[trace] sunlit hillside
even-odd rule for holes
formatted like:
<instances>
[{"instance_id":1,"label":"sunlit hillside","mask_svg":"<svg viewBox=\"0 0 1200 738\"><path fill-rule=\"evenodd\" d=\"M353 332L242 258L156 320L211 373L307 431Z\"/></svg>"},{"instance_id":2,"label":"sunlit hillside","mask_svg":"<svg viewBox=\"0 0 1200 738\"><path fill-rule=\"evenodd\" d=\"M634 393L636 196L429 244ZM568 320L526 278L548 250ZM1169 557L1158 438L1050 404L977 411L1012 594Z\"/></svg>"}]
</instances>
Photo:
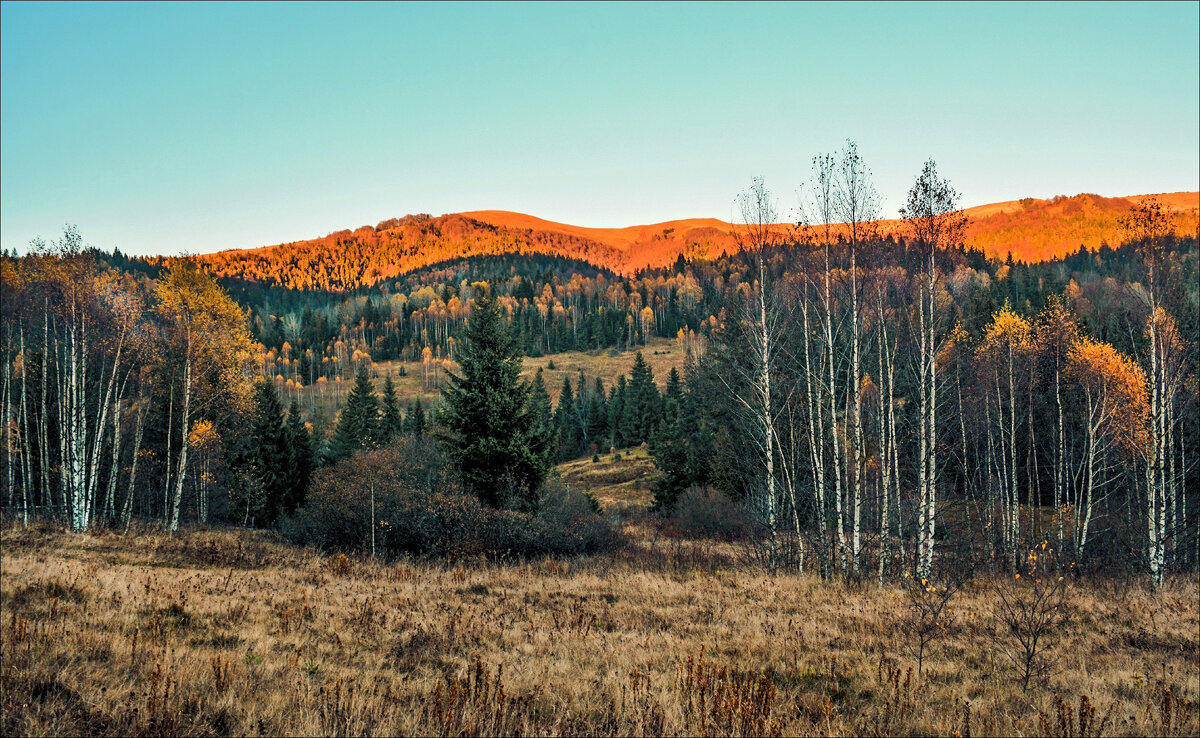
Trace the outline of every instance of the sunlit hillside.
<instances>
[{"instance_id":1,"label":"sunlit hillside","mask_svg":"<svg viewBox=\"0 0 1200 738\"><path fill-rule=\"evenodd\" d=\"M622 228L589 228L543 220L529 215L504 211L476 211L440 216L412 215L350 230L338 231L321 238L253 249L224 251L201 257L216 274L301 289L343 290L366 286L454 258L504 254L555 255L579 260L623 274L669 265L678 259L712 258L739 250L738 228L714 218L689 219ZM1093 250L1105 243L1115 246L1123 241L1121 217L1148 195L1110 198L1089 194L1045 200L1030 198L967 208L971 221L965 241L990 256L1034 262L1076 252L1081 245ZM1156 196L1169 209L1176 233L1193 235L1200 226L1200 192L1179 192ZM882 234L904 235L903 222L885 220L878 224ZM776 233L782 238L801 237L791 225L781 223Z\"/></svg>"}]
</instances>

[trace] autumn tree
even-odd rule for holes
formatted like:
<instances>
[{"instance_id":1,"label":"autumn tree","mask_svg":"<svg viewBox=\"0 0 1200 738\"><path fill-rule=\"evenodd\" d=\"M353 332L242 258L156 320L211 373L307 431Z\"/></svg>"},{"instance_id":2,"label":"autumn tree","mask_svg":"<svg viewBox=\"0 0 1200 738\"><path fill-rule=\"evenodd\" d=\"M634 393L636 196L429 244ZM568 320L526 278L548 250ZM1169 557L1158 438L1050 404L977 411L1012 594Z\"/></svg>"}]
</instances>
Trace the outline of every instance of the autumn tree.
<instances>
[{"instance_id":1,"label":"autumn tree","mask_svg":"<svg viewBox=\"0 0 1200 738\"><path fill-rule=\"evenodd\" d=\"M172 534L178 529L181 502L187 477L192 420L197 411L207 409L217 402L243 404L249 387L245 367L251 353L251 340L246 328L246 315L211 276L202 271L192 259L180 258L173 261L158 283L156 291L159 301L159 311L165 320L175 352L182 365L182 383L180 395L180 445L175 468L173 493L171 497L168 528Z\"/></svg>"},{"instance_id":2,"label":"autumn tree","mask_svg":"<svg viewBox=\"0 0 1200 738\"><path fill-rule=\"evenodd\" d=\"M779 242L778 211L772 194L766 189L763 178L756 177L749 188L739 194L736 201L740 222L734 232L740 246L756 264L757 282L751 296L741 304L744 346L754 358L752 368L743 361L730 361L728 367L742 369L736 376L726 378L726 387L742 408L754 418L753 433L761 464L758 480L760 505L768 533L768 567L774 572L778 565L778 537L779 517L775 467L777 451L775 412L772 403L772 377L781 358L776 348L785 323L779 319L781 312L768 283L767 252Z\"/></svg>"},{"instance_id":3,"label":"autumn tree","mask_svg":"<svg viewBox=\"0 0 1200 738\"><path fill-rule=\"evenodd\" d=\"M855 575L859 575L861 567L862 515L866 459L862 423L862 371L860 327L859 282L857 255L860 244L874 237L880 212L880 199L873 183L873 178L854 142L848 140L838 159L837 178L834 194L834 213L846 230L849 250L851 371L850 376L850 394L853 399L846 413L853 432L848 434L852 443L853 456L847 459L848 478L853 487L853 513L851 549Z\"/></svg>"},{"instance_id":4,"label":"autumn tree","mask_svg":"<svg viewBox=\"0 0 1200 738\"><path fill-rule=\"evenodd\" d=\"M1106 496L1108 488L1115 479L1116 452L1124 452L1128 458L1135 459L1144 453L1149 444L1148 430L1149 408L1145 374L1137 364L1108 344L1084 337L1072 344L1066 358L1066 375L1083 397L1083 426L1085 433L1085 446L1076 476L1081 482L1073 503L1072 538L1076 559L1084 560L1092 518L1098 497Z\"/></svg>"},{"instance_id":5,"label":"autumn tree","mask_svg":"<svg viewBox=\"0 0 1200 738\"><path fill-rule=\"evenodd\" d=\"M1030 377L1027 368L1033 349L1032 328L1029 322L1017 314L1006 303L986 328L978 350L978 358L982 367L980 389L986 396L985 406L987 414L987 440L990 478L995 480L998 491L990 501L1000 509L1003 547L1013 568L1017 565L1021 547L1021 514L1018 469L1018 452L1019 436L1017 430Z\"/></svg>"},{"instance_id":6,"label":"autumn tree","mask_svg":"<svg viewBox=\"0 0 1200 738\"><path fill-rule=\"evenodd\" d=\"M1146 321L1145 335L1148 341L1150 416L1150 438L1146 469L1147 562L1152 584L1156 587L1161 586L1166 563L1167 513L1172 486L1168 481L1170 452L1168 444L1170 411L1181 374L1180 354L1174 319L1163 307L1166 277L1163 261L1170 224L1169 215L1161 202L1154 198L1149 198L1133 208L1123 222L1128 237L1138 248L1146 278L1145 300L1149 315Z\"/></svg>"}]
</instances>

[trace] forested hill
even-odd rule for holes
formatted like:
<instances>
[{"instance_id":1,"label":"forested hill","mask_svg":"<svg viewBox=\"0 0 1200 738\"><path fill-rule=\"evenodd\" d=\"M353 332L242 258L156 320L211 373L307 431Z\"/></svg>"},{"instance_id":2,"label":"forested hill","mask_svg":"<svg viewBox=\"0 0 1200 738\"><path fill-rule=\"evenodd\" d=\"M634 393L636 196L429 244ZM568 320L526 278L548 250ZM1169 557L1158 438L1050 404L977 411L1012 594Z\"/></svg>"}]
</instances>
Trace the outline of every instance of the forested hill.
<instances>
[{"instance_id":1,"label":"forested hill","mask_svg":"<svg viewBox=\"0 0 1200 738\"><path fill-rule=\"evenodd\" d=\"M692 219L625 228L586 228L547 221L523 214L500 211L480 211L439 216L413 215L383 221L377 225L335 232L322 238L251 249L225 251L200 257L206 266L219 276L303 290L343 291L374 286L386 280L453 259L508 254L554 256L588 263L626 276L643 269L667 267L679 259L710 259L739 250L732 225L716 219ZM1039 262L1077 252L1081 245L1092 251L1104 244L1117 245L1123 240L1120 218L1145 196L1106 198L1092 193L1044 200L1030 198L969 208L965 212L971 218L965 244L990 256L1004 259L1011 252L1016 261ZM1186 192L1159 196L1178 235L1194 235L1200 225L1200 193ZM878 224L883 234L903 234L903 224L889 219ZM792 236L790 226L780 225L780 235Z\"/></svg>"}]
</instances>

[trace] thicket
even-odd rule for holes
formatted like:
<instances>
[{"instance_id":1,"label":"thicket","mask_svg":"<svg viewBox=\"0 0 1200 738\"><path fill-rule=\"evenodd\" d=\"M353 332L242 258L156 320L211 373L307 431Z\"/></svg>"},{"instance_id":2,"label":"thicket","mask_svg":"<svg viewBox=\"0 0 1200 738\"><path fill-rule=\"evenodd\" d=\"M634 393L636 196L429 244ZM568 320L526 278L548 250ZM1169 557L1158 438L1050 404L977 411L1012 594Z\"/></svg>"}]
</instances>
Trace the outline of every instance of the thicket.
<instances>
[{"instance_id":1,"label":"thicket","mask_svg":"<svg viewBox=\"0 0 1200 738\"><path fill-rule=\"evenodd\" d=\"M316 472L306 504L282 523L282 532L295 543L366 556L394 557L404 554L458 559L479 557L506 558L554 555L569 556L612 551L623 541L611 521L599 515L594 503L582 494L551 486L541 496L541 504L536 512L492 508L464 490L457 472L448 462L435 439L404 438L387 447L358 453Z\"/></svg>"}]
</instances>

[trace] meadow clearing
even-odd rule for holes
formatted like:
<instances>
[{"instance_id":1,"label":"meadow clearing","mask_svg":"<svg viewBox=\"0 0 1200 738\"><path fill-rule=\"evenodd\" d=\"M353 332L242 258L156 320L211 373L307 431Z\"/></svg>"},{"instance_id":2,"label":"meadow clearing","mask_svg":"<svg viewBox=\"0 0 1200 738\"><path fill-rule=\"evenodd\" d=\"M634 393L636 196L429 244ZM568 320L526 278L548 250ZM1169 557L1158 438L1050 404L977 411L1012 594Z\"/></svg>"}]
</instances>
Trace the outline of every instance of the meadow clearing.
<instances>
[{"instance_id":1,"label":"meadow clearing","mask_svg":"<svg viewBox=\"0 0 1200 738\"><path fill-rule=\"evenodd\" d=\"M0 733L17 734L163 735L595 734L600 735L1197 735L1200 677L1198 592L1196 579L1173 578L1157 593L1136 582L1068 581L1065 622L1046 633L1049 671L1024 689L1010 654L1014 637L996 626L998 601L991 581L974 579L953 600L918 672L913 601L903 589L823 580L809 574L767 574L733 545L663 537L645 524L627 524L628 546L607 556L517 562L381 560L328 556L280 543L267 533L194 530L170 538L154 532L73 534L43 526L24 529L8 523L1 533Z\"/></svg>"}]
</instances>

